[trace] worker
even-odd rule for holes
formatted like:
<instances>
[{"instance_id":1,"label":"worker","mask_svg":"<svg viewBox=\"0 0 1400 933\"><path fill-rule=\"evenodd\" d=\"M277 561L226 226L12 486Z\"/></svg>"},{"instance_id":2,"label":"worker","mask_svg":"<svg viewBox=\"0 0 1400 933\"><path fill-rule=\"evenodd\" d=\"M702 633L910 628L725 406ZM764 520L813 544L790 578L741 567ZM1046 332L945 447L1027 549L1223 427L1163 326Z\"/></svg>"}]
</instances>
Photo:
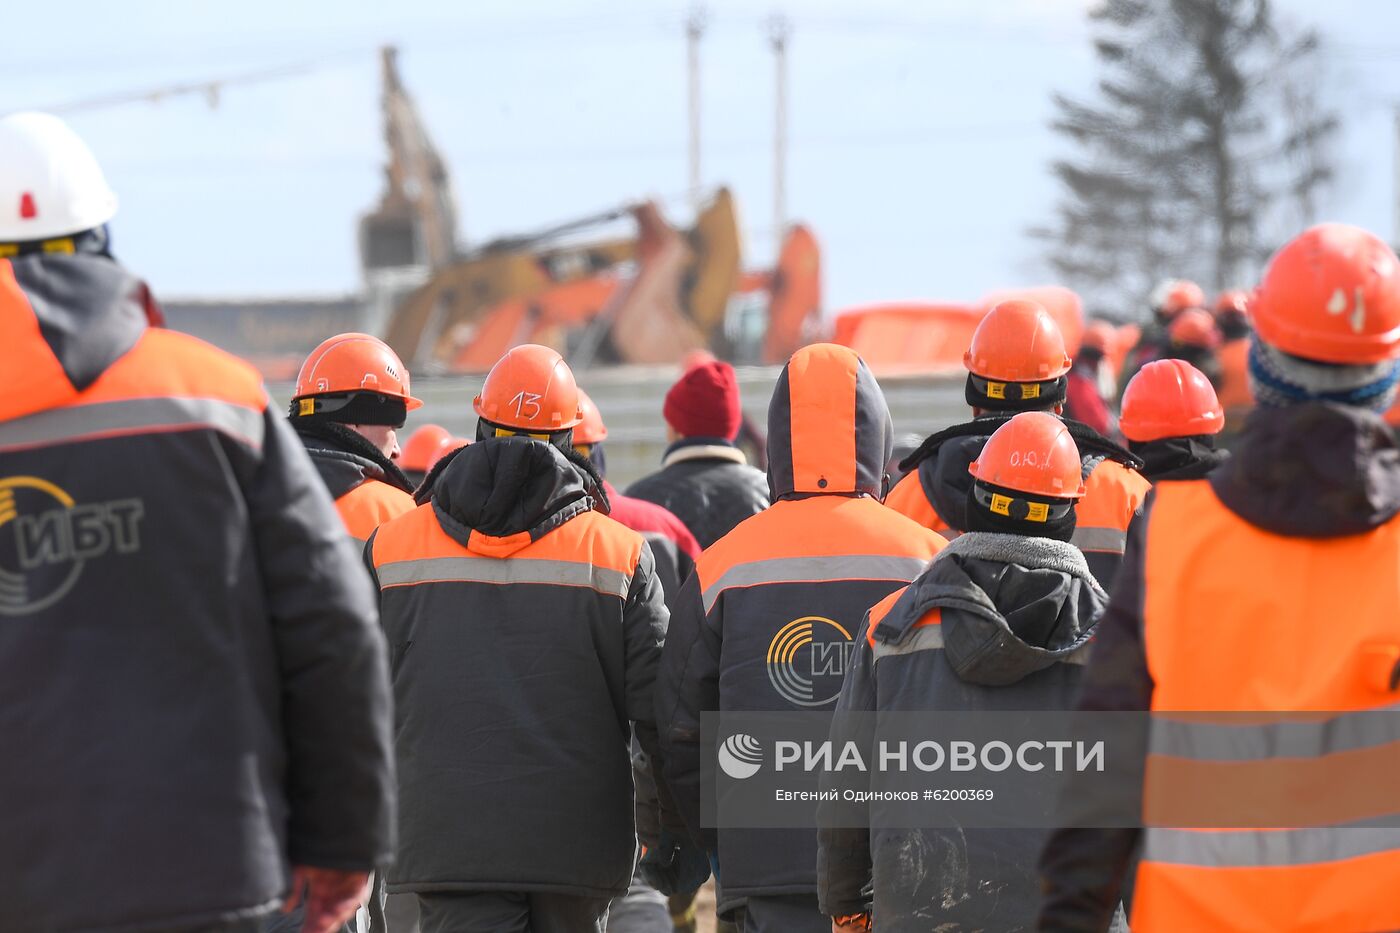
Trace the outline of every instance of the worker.
<instances>
[{"instance_id":1,"label":"worker","mask_svg":"<svg viewBox=\"0 0 1400 933\"><path fill-rule=\"evenodd\" d=\"M410 394L408 370L389 346L367 334L345 333L324 340L308 357L300 369L290 409L291 422L331 494L345 527L352 537L363 542L378 525L414 509L414 486L393 461L400 455L396 432L410 412L423 404Z\"/></svg>"},{"instance_id":2,"label":"worker","mask_svg":"<svg viewBox=\"0 0 1400 933\"><path fill-rule=\"evenodd\" d=\"M687 526L702 548L708 548L746 518L767 508L770 499L765 473L749 465L745 456L734 442L741 423L740 393L733 367L719 360L698 364L683 374L666 394L662 413L668 427L668 446L660 470L633 483L625 492L630 496L655 503L674 513Z\"/></svg>"},{"instance_id":3,"label":"worker","mask_svg":"<svg viewBox=\"0 0 1400 933\"><path fill-rule=\"evenodd\" d=\"M1115 421L1107 400L1114 396L1116 387L1109 360L1116 338L1116 329L1105 321L1092 321L1086 330L1070 371L1066 374L1065 417L1086 425L1107 438L1116 432Z\"/></svg>"},{"instance_id":4,"label":"worker","mask_svg":"<svg viewBox=\"0 0 1400 933\"><path fill-rule=\"evenodd\" d=\"M1124 391L1120 424L1130 450L1144 461L1143 475L1154 484L1162 480L1201 479L1228 457L1228 452L1216 449L1215 438L1224 426L1224 415L1214 389L1204 374L1183 360L1168 359L1149 362L1129 383Z\"/></svg>"},{"instance_id":5,"label":"worker","mask_svg":"<svg viewBox=\"0 0 1400 933\"><path fill-rule=\"evenodd\" d=\"M855 740L866 761L876 761L875 741L849 713L927 711L958 713L997 710L1069 710L1073 702L1094 628L1109 600L1078 549L1068 543L1075 525L1075 505L1084 496L1080 455L1064 422L1047 413L1025 411L997 428L969 469L974 481L968 500L969 531L949 544L910 586L891 593L868 612L837 705L831 742L838 747ZM877 929L894 933L922 933L931 929L1029 930L1034 924L1039 893L1034 860L1048 832L1032 829L828 828L857 822L820 819L818 874L822 911L832 917L832 930L869 930L871 889ZM921 853L917 872L907 866L910 852ZM867 785L842 790L870 791Z\"/></svg>"},{"instance_id":6,"label":"worker","mask_svg":"<svg viewBox=\"0 0 1400 933\"><path fill-rule=\"evenodd\" d=\"M1055 831L1040 860L1044 891L1040 930L1103 931L1134 848L1141 844L1130 917L1133 933L1224 929L1360 931L1400 929L1400 842L1394 829L1353 828L1319 817L1331 804L1361 805L1340 822L1364 819L1368 800L1392 812L1394 793L1361 785L1368 771L1389 781L1389 771L1364 764L1395 742L1396 658L1400 656L1400 450L1379 415L1394 399L1400 353L1400 261L1382 239L1350 225L1323 223L1290 240L1271 258L1250 306L1255 330L1249 365L1259 409L1248 421L1235 455L1204 479L1158 486L1129 542L1122 578L1098 631L1079 706L1094 711L1173 711L1169 721L1151 718L1148 746L1169 752L1145 758L1152 803L1197 810L1225 805L1226 820L1193 828L1067 829ZM1266 807L1278 822L1229 822L1282 795L1292 810ZM1249 782L1229 781L1222 760L1249 769ZM1169 767L1181 780L1152 782L1153 769ZM1305 775L1325 775L1315 787L1288 783ZM1187 788L1190 800L1172 798L1172 788ZM1285 724L1277 714L1306 710Z\"/></svg>"},{"instance_id":7,"label":"worker","mask_svg":"<svg viewBox=\"0 0 1400 933\"><path fill-rule=\"evenodd\" d=\"M514 347L493 366L476 400L477 442L453 454L431 486L429 502L375 530L365 548L380 593L381 619L390 644L397 727L395 744L401 800L398 857L387 875L387 891L417 895L422 933L469 930L545 932L603 930L610 899L623 894L633 873L635 850L630 729L650 760L657 757L653 688L668 616L650 550L641 536L607 517L607 498L591 466L573 451L573 429L581 422L575 377L558 353L541 345ZM640 824L662 824L661 838L643 838L652 870L703 881L709 866L703 853L688 844L672 808Z\"/></svg>"},{"instance_id":8,"label":"worker","mask_svg":"<svg viewBox=\"0 0 1400 933\"><path fill-rule=\"evenodd\" d=\"M454 440L452 434L445 428L437 424L427 423L417 427L403 444L396 464L411 485L416 489L421 483L443 452L443 447Z\"/></svg>"},{"instance_id":9,"label":"worker","mask_svg":"<svg viewBox=\"0 0 1400 933\"><path fill-rule=\"evenodd\" d=\"M947 541L879 504L893 431L884 396L864 362L850 348L818 343L796 351L780 373L768 412L769 482L777 497L772 507L750 518L702 555L683 590L664 651L657 693L667 779L694 839L718 857L720 913L737 915L741 931L823 932L830 928L817 903L815 830L714 830L701 827L700 718L703 710L831 710L841 687L846 652L868 607L916 576ZM840 658L822 673L813 658ZM777 644L797 646L790 651L774 652Z\"/></svg>"},{"instance_id":10,"label":"worker","mask_svg":"<svg viewBox=\"0 0 1400 933\"><path fill-rule=\"evenodd\" d=\"M305 903L305 931L327 933L353 914L370 871L391 856L394 807L386 653L365 574L311 463L250 366L192 337L150 326L147 291L107 250L116 201L92 152L66 124L49 114L17 113L0 118L0 366L7 384L0 406L0 711L5 764L0 770L1 930L121 930L141 933L254 932L279 902Z\"/></svg>"},{"instance_id":11,"label":"worker","mask_svg":"<svg viewBox=\"0 0 1400 933\"><path fill-rule=\"evenodd\" d=\"M1222 335L1222 343L1217 353L1220 366L1220 376L1217 388L1225 419L1225 427L1219 439L1221 446L1229 447L1243 425L1245 419L1254 406L1248 375L1248 352L1250 331L1247 294L1239 289L1220 293L1215 304L1216 321Z\"/></svg>"},{"instance_id":12,"label":"worker","mask_svg":"<svg viewBox=\"0 0 1400 933\"><path fill-rule=\"evenodd\" d=\"M1221 344L1221 334L1211 313L1203 309L1192 308L1184 310L1174 318L1168 328L1168 345L1163 350L1159 358L1183 360L1207 376L1213 386L1219 385L1221 378L1221 367L1217 351Z\"/></svg>"},{"instance_id":13,"label":"worker","mask_svg":"<svg viewBox=\"0 0 1400 933\"><path fill-rule=\"evenodd\" d=\"M964 358L968 372L964 395L972 410L972 420L934 433L901 466L912 471L889 493L884 504L951 538L967 529L966 499L971 483L966 469L977 457L986 439L1010 416L1021 411L1062 412L1070 364L1060 332L1050 315L1035 302L1017 299L996 304L978 326ZM1084 424L1065 421L1083 458L1087 492L1077 511L1077 527L1072 543L1081 548L1100 583L1111 590L1129 524L1138 511L1150 485L1136 470L1142 465L1137 457Z\"/></svg>"},{"instance_id":14,"label":"worker","mask_svg":"<svg viewBox=\"0 0 1400 933\"><path fill-rule=\"evenodd\" d=\"M1206 298L1200 286L1189 280L1164 280L1153 291L1149 300L1152 317L1148 325L1142 331L1137 343L1129 352L1119 378L1120 385L1125 386L1128 380L1146 363L1162 357L1165 351L1170 345L1168 330L1171 323L1183 310L1205 308Z\"/></svg>"}]
</instances>

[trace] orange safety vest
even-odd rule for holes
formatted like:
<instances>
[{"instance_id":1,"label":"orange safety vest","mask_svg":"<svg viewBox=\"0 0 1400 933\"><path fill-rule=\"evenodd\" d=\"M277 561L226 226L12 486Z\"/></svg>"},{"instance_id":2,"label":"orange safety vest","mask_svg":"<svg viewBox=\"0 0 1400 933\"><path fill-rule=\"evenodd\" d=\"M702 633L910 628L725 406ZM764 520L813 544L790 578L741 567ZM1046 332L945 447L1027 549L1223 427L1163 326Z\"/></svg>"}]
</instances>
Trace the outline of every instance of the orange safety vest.
<instances>
[{"instance_id":1,"label":"orange safety vest","mask_svg":"<svg viewBox=\"0 0 1400 933\"><path fill-rule=\"evenodd\" d=\"M904 476L889 492L884 500L884 504L929 529L949 537L956 537L958 532L952 530L933 507L923 490L917 467Z\"/></svg>"},{"instance_id":2,"label":"orange safety vest","mask_svg":"<svg viewBox=\"0 0 1400 933\"><path fill-rule=\"evenodd\" d=\"M1240 338L1226 343L1217 351L1221 374L1218 398L1231 429L1238 430L1243 418L1255 405L1248 377L1248 338Z\"/></svg>"},{"instance_id":3,"label":"orange safety vest","mask_svg":"<svg viewBox=\"0 0 1400 933\"><path fill-rule=\"evenodd\" d=\"M334 504L351 536L363 543L383 523L413 510L417 506L412 496L400 489L378 480L368 480L336 499Z\"/></svg>"},{"instance_id":4,"label":"orange safety vest","mask_svg":"<svg viewBox=\"0 0 1400 933\"><path fill-rule=\"evenodd\" d=\"M1133 932L1216 930L1366 931L1400 929L1400 830L1341 826L1400 809L1381 782L1395 774L1400 735L1389 677L1400 654L1400 517L1368 533L1329 539L1285 537L1259 529L1227 510L1205 480L1160 484L1145 536L1144 631L1146 661L1155 685L1151 747L1144 790L1146 829L1131 918ZM1198 793L1210 806L1235 794L1226 822L1265 804L1268 813L1292 813L1305 828L1154 828L1153 807ZM1248 724L1170 714L1249 713ZM1318 714L1274 723L1258 713L1296 712Z\"/></svg>"}]
</instances>

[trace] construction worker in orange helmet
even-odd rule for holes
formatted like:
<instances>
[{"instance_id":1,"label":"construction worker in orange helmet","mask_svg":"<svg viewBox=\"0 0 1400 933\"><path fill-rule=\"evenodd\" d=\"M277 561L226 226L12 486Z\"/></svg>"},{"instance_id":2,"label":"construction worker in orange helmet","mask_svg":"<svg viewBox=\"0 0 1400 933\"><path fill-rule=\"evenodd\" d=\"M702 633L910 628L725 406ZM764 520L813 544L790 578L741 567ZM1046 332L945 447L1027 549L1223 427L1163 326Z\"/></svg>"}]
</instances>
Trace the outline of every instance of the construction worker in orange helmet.
<instances>
[{"instance_id":1,"label":"construction worker in orange helmet","mask_svg":"<svg viewBox=\"0 0 1400 933\"><path fill-rule=\"evenodd\" d=\"M1379 414L1392 403L1400 371L1400 261L1382 239L1350 225L1324 224L1310 228L1283 246L1269 262L1250 307L1255 329L1249 365L1258 404L1231 458L1203 479L1160 484L1131 535L1124 567L1086 672L1080 707L1087 710L1172 712L1147 718L1146 750L1135 780L1147 829L1066 828L1053 834L1041 858L1044 901L1039 929L1103 931L1134 851L1139 851L1130 913L1133 933L1190 930L1391 930L1400 928L1400 839L1393 828L1393 770L1381 765L1399 736L1395 716L1400 607L1400 449Z\"/></svg>"},{"instance_id":2,"label":"construction worker in orange helmet","mask_svg":"<svg viewBox=\"0 0 1400 933\"><path fill-rule=\"evenodd\" d=\"M1112 372L1111 355L1116 343L1116 330L1110 323L1095 320L1087 327L1072 368L1066 376L1067 380L1064 413L1066 417L1084 424L1105 436L1111 436L1115 431L1115 422L1107 400L1115 396L1116 382Z\"/></svg>"},{"instance_id":3,"label":"construction worker in orange helmet","mask_svg":"<svg viewBox=\"0 0 1400 933\"><path fill-rule=\"evenodd\" d=\"M596 472L573 448L572 432L580 423L580 398L573 374L559 353L540 345L510 349L492 368L473 406L480 416L476 442L443 460L419 491L426 504L379 527L365 547L380 598L381 623L392 645L400 806L398 858L386 876L387 892L416 895L423 933L463 930L602 931L609 902L626 891L635 866L634 807L661 810L637 815L649 865L663 875L704 878L710 869L702 851L685 843L682 825L659 786L656 803L634 802L630 741L633 729L647 761L659 760L653 686L668 617L650 549L642 536L608 517L608 501Z\"/></svg>"},{"instance_id":4,"label":"construction worker in orange helmet","mask_svg":"<svg viewBox=\"0 0 1400 933\"><path fill-rule=\"evenodd\" d=\"M910 471L890 492L885 505L950 538L967 530L967 495L972 483L967 471L989 436L1010 417L1022 411L1041 411L1061 415L1070 364L1060 332L1049 314L1034 301L1010 300L994 306L976 329L964 361L968 371L964 397L972 408L972 419L933 434L899 466ZM1074 544L1082 549L1099 582L1110 589L1128 527L1146 495L1150 484L1136 472L1142 462L1132 453L1087 426L1072 420L1065 421L1083 458L1088 492L1079 509Z\"/></svg>"},{"instance_id":5,"label":"construction worker in orange helmet","mask_svg":"<svg viewBox=\"0 0 1400 933\"><path fill-rule=\"evenodd\" d=\"M947 541L880 504L893 430L883 392L863 360L849 347L815 343L795 352L779 375L768 409L769 483L776 501L768 508L748 518L703 552L681 593L664 650L657 690L667 777L693 839L718 859L718 912L735 915L740 929L824 933L830 925L817 906L816 830L725 829L721 834L702 825L701 800L715 791L702 772L701 715L706 710L833 710L844 674L844 659L859 634L858 623L870 605L915 577ZM819 657L843 659L823 667Z\"/></svg>"},{"instance_id":6,"label":"construction worker in orange helmet","mask_svg":"<svg viewBox=\"0 0 1400 933\"><path fill-rule=\"evenodd\" d=\"M1124 386L1141 367L1152 360L1162 358L1167 355L1172 342L1168 332L1169 326L1182 312L1191 309L1205 309L1206 297L1200 286L1189 280L1169 280L1159 283L1150 295L1149 304L1152 316L1147 326L1142 330L1137 343L1127 355L1119 380L1120 386Z\"/></svg>"},{"instance_id":7,"label":"construction worker in orange helmet","mask_svg":"<svg viewBox=\"0 0 1400 933\"><path fill-rule=\"evenodd\" d=\"M830 739L836 747L871 748L860 719L840 713L938 711L953 715L984 710L1071 710L1094 628L1109 600L1078 549L1070 545L1077 503L1082 501L1081 456L1064 422L1046 412L1016 414L996 430L968 470L974 479L968 507L971 529L948 545L908 587L895 591L869 611L843 686ZM878 931L922 933L931 929L1032 929L1040 895L1034 876L1035 858L1048 833L1037 829L891 829L844 817L852 804L840 802L819 815L819 878L823 910L834 918L833 930L859 930L871 898ZM970 879L956 898L943 897L949 877ZM861 786L842 781L842 792L872 790L868 777ZM919 852L919 871L907 870L909 852Z\"/></svg>"},{"instance_id":8,"label":"construction worker in orange helmet","mask_svg":"<svg viewBox=\"0 0 1400 933\"><path fill-rule=\"evenodd\" d=\"M10 931L123 929L132 933L257 930L280 902L305 903L300 927L307 933L328 933L352 917L371 870L392 858L394 800L387 653L362 565L306 455L250 365L193 337L158 327L148 289L111 256L106 228L118 204L92 151L62 119L38 112L0 116L0 368L7 376L0 403L0 724L5 760L0 772L0 929Z\"/></svg>"},{"instance_id":9,"label":"construction worker in orange helmet","mask_svg":"<svg viewBox=\"0 0 1400 933\"><path fill-rule=\"evenodd\" d=\"M428 472L438 459L444 445L452 441L453 437L447 429L437 424L427 423L416 428L403 445L396 463L409 481L416 488L423 480Z\"/></svg>"},{"instance_id":10,"label":"construction worker in orange helmet","mask_svg":"<svg viewBox=\"0 0 1400 933\"><path fill-rule=\"evenodd\" d=\"M1207 376L1212 385L1217 385L1221 378L1221 367L1218 352L1222 339L1214 317L1208 310L1197 308L1189 308L1179 313L1168 326L1168 345L1163 349L1160 359L1182 359Z\"/></svg>"},{"instance_id":11,"label":"construction worker in orange helmet","mask_svg":"<svg viewBox=\"0 0 1400 933\"><path fill-rule=\"evenodd\" d=\"M1130 381L1123 395L1120 427L1130 449L1145 461L1143 473L1150 481L1196 479L1203 477L1229 457L1227 452L1215 448L1215 437L1224 427L1223 412L1214 389L1204 374L1184 360L1170 359L1150 362Z\"/></svg>"},{"instance_id":12,"label":"construction worker in orange helmet","mask_svg":"<svg viewBox=\"0 0 1400 933\"><path fill-rule=\"evenodd\" d=\"M309 355L299 371L289 417L329 490L349 534L363 542L380 523L414 509L414 485L395 462L401 453L396 434L410 412L423 404L410 394L408 370L387 344L367 334L345 333L326 339Z\"/></svg>"}]
</instances>

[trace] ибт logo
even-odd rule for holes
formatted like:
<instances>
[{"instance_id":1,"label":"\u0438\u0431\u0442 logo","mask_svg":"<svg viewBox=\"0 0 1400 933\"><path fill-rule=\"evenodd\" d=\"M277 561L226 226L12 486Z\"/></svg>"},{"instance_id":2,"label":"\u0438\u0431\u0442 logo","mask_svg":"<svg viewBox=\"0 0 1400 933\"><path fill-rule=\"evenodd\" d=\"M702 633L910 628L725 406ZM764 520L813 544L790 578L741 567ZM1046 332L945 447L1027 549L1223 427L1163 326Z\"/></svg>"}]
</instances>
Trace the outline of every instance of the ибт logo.
<instances>
[{"instance_id":1,"label":"\u0438\u0431\u0442 logo","mask_svg":"<svg viewBox=\"0 0 1400 933\"><path fill-rule=\"evenodd\" d=\"M819 707L831 703L839 694L846 667L854 647L849 632L838 623L825 617L810 616L797 619L783 626L770 642L766 658L768 675L773 686L783 698L796 705L804 707Z\"/></svg>"},{"instance_id":2,"label":"\u0438\u0431\u0442 logo","mask_svg":"<svg viewBox=\"0 0 1400 933\"><path fill-rule=\"evenodd\" d=\"M719 748L717 757L721 770L731 778L742 780L753 776L761 767L763 756L762 747L758 740L748 734L736 733L725 740Z\"/></svg>"},{"instance_id":3,"label":"\u0438\u0431\u0442 logo","mask_svg":"<svg viewBox=\"0 0 1400 933\"><path fill-rule=\"evenodd\" d=\"M46 480L31 476L0 477L0 615L23 615L44 609L62 599L76 583L87 561L113 551L124 554L139 550L139 523L145 510L139 498L79 505L64 489Z\"/></svg>"}]
</instances>

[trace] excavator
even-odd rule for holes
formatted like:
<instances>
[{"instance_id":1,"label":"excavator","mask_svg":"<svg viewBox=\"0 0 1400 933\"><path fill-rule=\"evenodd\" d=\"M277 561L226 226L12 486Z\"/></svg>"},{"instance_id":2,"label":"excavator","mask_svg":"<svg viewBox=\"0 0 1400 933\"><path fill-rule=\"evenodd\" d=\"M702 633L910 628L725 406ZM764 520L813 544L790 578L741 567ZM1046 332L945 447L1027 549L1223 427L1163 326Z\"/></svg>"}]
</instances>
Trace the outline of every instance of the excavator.
<instances>
[{"instance_id":1,"label":"excavator","mask_svg":"<svg viewBox=\"0 0 1400 933\"><path fill-rule=\"evenodd\" d=\"M382 326L384 338L417 372L484 372L510 347L529 341L555 346L574 366L677 363L688 353L704 349L736 362L780 362L815 336L821 324L820 251L814 234L801 223L788 227L772 270L743 270L737 207L731 191L721 187L703 205L689 231L672 227L655 201L641 201L462 251L450 239L457 220L448 175L398 74L394 50L386 49L383 57L385 134L390 154L380 206L361 221L362 260L368 274L381 276L392 267L426 270L422 282L393 296ZM627 219L636 227L633 236L586 236Z\"/></svg>"}]
</instances>

